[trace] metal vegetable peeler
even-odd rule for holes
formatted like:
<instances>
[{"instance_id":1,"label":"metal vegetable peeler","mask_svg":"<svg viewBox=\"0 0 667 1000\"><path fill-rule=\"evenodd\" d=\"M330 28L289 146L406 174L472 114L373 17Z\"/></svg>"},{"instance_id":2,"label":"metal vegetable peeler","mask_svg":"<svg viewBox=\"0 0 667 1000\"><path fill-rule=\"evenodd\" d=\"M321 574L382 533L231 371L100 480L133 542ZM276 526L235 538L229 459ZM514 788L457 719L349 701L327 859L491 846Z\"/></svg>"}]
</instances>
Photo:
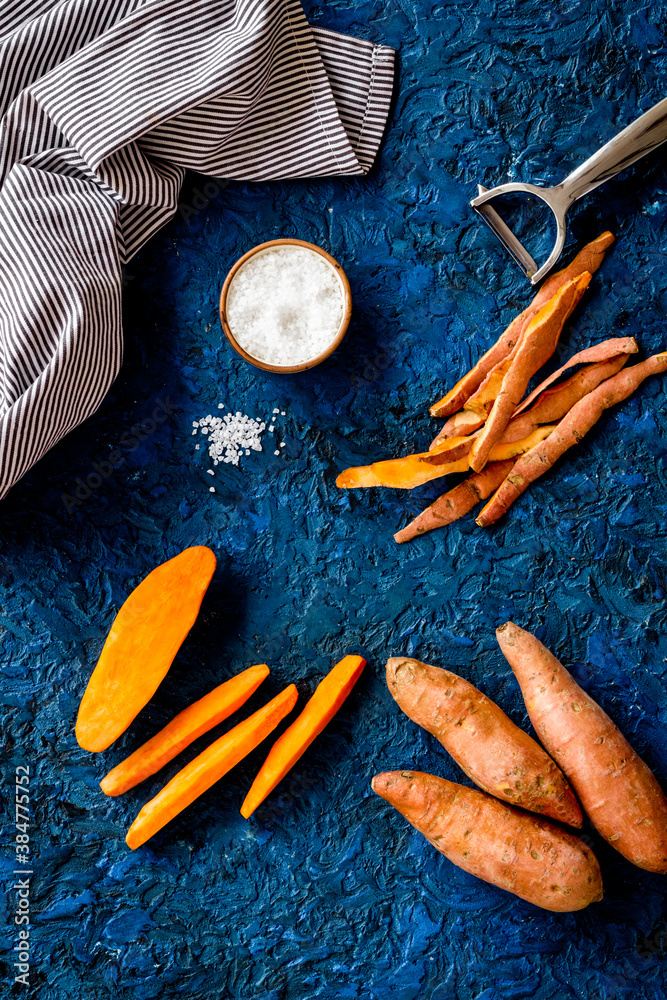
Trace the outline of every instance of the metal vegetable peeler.
<instances>
[{"instance_id":1,"label":"metal vegetable peeler","mask_svg":"<svg viewBox=\"0 0 667 1000\"><path fill-rule=\"evenodd\" d=\"M559 184L552 187L542 187L527 183L511 182L489 189L479 184L478 196L469 203L484 219L534 285L546 276L561 255L566 237L566 213L571 204L662 144L667 140L667 97L639 117L576 169ZM544 264L539 266L514 233L489 203L493 198L514 192L524 192L539 198L551 209L557 223L557 236L554 248Z\"/></svg>"}]
</instances>

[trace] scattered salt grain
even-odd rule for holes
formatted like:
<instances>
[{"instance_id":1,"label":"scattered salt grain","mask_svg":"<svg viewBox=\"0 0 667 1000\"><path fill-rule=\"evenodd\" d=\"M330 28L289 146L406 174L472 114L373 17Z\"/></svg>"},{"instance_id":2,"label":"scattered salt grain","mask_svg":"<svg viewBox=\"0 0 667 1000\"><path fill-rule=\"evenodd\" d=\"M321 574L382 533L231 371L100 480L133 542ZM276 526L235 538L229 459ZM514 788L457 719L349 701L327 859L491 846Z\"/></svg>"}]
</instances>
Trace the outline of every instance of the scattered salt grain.
<instances>
[{"instance_id":1,"label":"scattered salt grain","mask_svg":"<svg viewBox=\"0 0 667 1000\"><path fill-rule=\"evenodd\" d=\"M275 450L277 451L274 451L274 455L278 456L280 455L280 451L279 450Z\"/></svg>"},{"instance_id":2,"label":"scattered salt grain","mask_svg":"<svg viewBox=\"0 0 667 1000\"><path fill-rule=\"evenodd\" d=\"M209 490L211 493L215 493L216 492L214 487L210 487Z\"/></svg>"},{"instance_id":3,"label":"scattered salt grain","mask_svg":"<svg viewBox=\"0 0 667 1000\"><path fill-rule=\"evenodd\" d=\"M215 474L213 470L209 469L208 471L207 469L208 474L214 476Z\"/></svg>"},{"instance_id":4,"label":"scattered salt grain","mask_svg":"<svg viewBox=\"0 0 667 1000\"><path fill-rule=\"evenodd\" d=\"M250 417L238 411L234 414L229 412L219 416L208 415L197 421L193 433L197 433L198 428L207 438L208 454L214 467L221 463L238 466L240 457L244 454L249 455L251 451L262 451L261 436L266 426L265 422ZM210 468L207 473L214 475L214 471ZM200 445L195 445L197 451Z\"/></svg>"},{"instance_id":5,"label":"scattered salt grain","mask_svg":"<svg viewBox=\"0 0 667 1000\"><path fill-rule=\"evenodd\" d=\"M227 320L234 338L247 353L260 361L279 366L299 365L313 359L323 352L334 340L342 322L344 302L341 282L332 266L318 254L308 249L295 246L284 246L255 254L237 271L230 284L227 299Z\"/></svg>"}]
</instances>

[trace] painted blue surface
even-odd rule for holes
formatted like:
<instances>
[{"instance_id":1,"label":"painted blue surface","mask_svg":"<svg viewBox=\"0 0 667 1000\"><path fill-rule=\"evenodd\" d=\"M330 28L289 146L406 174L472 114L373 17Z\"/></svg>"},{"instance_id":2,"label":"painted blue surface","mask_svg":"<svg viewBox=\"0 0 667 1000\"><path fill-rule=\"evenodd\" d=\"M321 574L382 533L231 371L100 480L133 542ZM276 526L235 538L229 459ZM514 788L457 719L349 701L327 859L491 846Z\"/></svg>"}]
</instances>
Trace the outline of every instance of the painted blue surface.
<instances>
[{"instance_id":1,"label":"painted blue surface","mask_svg":"<svg viewBox=\"0 0 667 1000\"><path fill-rule=\"evenodd\" d=\"M461 1000L665 997L666 880L637 870L591 835L603 867L606 900L577 915L550 915L473 879L438 855L368 787L373 772L407 765L468 782L434 741L401 715L384 686L385 657L406 652L462 672L526 725L519 692L495 644L493 628L510 617L539 634L613 717L663 781L667 779L667 641L665 637L667 424L664 383L656 378L599 424L582 448L532 488L497 528L484 532L469 519L410 545L395 547L391 534L439 492L436 484L407 494L337 492L334 476L347 465L424 447L437 429L426 410L530 298L527 284L466 206L478 181L555 179L667 92L666 2L557 3L356 1L309 10L315 22L393 45L401 51L397 98L380 164L369 179L230 186L207 200L200 177L187 181L180 215L129 265L126 292L126 366L101 409L38 465L0 506L0 626L4 773L12 779L17 763L34 768L33 993L42 1000L80 997L299 1000L342 998ZM124 833L143 802L213 737L203 738L160 776L117 800L106 800L96 785L105 772L186 704L243 667L266 660L273 672L249 708L294 679L304 696L342 652L365 650L370 667L339 715L250 823L237 810L266 748L260 749L137 853L126 850ZM344 264L351 282L356 310L348 338L334 358L309 374L273 378L248 367L222 342L216 311L220 284L231 263L253 244L284 234L323 244ZM72 731L77 705L115 612L131 588L157 563L193 543L211 545L220 561L200 619L151 704L113 748L97 757L79 750ZM636 334L646 355L667 345L667 182L664 154L656 154L593 195L572 214L571 247L610 226L619 238L563 339L563 354L611 335ZM221 402L263 419L278 405L284 457L268 449L217 475L215 495L190 425ZM70 515L61 500L119 447L124 462ZM131 428L167 398L175 412L133 450ZM2 855L8 919L15 905L9 853ZM2 960L9 964L15 937L9 921L1 932ZM9 805L5 798L2 819L9 840Z\"/></svg>"}]
</instances>

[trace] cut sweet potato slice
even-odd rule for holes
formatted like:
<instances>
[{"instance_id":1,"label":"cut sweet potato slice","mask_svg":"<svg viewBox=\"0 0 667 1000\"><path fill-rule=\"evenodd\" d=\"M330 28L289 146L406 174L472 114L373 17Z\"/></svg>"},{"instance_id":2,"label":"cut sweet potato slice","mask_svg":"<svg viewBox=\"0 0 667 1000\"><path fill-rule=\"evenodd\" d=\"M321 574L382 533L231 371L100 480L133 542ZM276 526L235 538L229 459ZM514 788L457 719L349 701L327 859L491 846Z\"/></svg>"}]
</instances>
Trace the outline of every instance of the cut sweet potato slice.
<instances>
[{"instance_id":1,"label":"cut sweet potato slice","mask_svg":"<svg viewBox=\"0 0 667 1000\"><path fill-rule=\"evenodd\" d=\"M212 729L234 713L246 702L270 672L267 665L257 665L249 668L214 689L202 698L190 705L172 719L163 729L107 774L100 784L102 791L109 796L118 796L157 772L195 740Z\"/></svg>"},{"instance_id":2,"label":"cut sweet potato slice","mask_svg":"<svg viewBox=\"0 0 667 1000\"><path fill-rule=\"evenodd\" d=\"M253 783L241 807L241 814L247 819L276 787L338 711L352 690L363 670L366 660L359 656L350 655L343 658L320 683L299 716L274 744Z\"/></svg>"},{"instance_id":3,"label":"cut sweet potato slice","mask_svg":"<svg viewBox=\"0 0 667 1000\"><path fill-rule=\"evenodd\" d=\"M116 616L81 702L76 723L76 737L81 747L94 752L105 750L123 733L157 690L196 619L204 596L216 567L216 557L208 547L196 546L187 549L155 569L141 582L124 603Z\"/></svg>"},{"instance_id":4,"label":"cut sweet potato slice","mask_svg":"<svg viewBox=\"0 0 667 1000\"><path fill-rule=\"evenodd\" d=\"M152 799L144 805L127 833L126 842L131 849L138 848L213 785L261 743L293 708L298 698L298 691L292 683L267 704L216 741L185 767Z\"/></svg>"}]
</instances>

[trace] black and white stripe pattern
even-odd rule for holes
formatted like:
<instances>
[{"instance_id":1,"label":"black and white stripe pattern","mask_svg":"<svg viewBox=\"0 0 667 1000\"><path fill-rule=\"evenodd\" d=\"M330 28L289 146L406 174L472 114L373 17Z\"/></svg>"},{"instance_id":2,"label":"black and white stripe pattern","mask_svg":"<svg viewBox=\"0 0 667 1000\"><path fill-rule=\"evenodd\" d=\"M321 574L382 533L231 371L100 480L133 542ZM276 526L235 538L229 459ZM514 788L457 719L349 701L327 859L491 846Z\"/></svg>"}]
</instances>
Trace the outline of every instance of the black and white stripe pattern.
<instances>
[{"instance_id":1,"label":"black and white stripe pattern","mask_svg":"<svg viewBox=\"0 0 667 1000\"><path fill-rule=\"evenodd\" d=\"M122 360L121 267L174 213L185 169L228 179L253 180L366 173L377 153L388 111L393 79L394 50L308 26L298 0L3 0L0 16L0 498L53 445L97 408L117 373Z\"/></svg>"}]
</instances>

